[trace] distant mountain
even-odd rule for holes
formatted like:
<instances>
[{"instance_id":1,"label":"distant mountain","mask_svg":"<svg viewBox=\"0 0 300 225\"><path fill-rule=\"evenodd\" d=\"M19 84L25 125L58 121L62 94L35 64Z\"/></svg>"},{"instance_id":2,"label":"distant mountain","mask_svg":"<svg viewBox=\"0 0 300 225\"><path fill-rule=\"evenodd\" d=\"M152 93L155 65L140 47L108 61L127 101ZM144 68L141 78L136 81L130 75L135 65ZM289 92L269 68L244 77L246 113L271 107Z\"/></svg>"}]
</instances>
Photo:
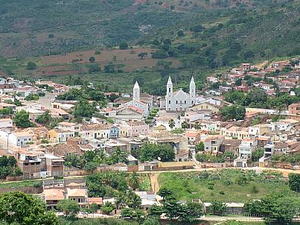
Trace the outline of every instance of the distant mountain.
<instances>
[{"instance_id":1,"label":"distant mountain","mask_svg":"<svg viewBox=\"0 0 300 225\"><path fill-rule=\"evenodd\" d=\"M49 0L45 1L35 0L28 1L22 0L3 0L0 6L0 55L7 57L15 56L21 57L63 53L83 49L89 49L101 46L114 46L124 41L134 43L141 43L152 38L164 38L168 36L174 38L178 30L189 31L191 27L201 24L206 28L205 32L187 40L193 42L198 40L202 42L218 41L222 44L234 41L240 42L244 50L260 51L268 49L279 54L289 54L298 49L300 44L296 40L299 35L299 1L269 0L133 0ZM215 28L217 24L224 27Z\"/></svg>"}]
</instances>

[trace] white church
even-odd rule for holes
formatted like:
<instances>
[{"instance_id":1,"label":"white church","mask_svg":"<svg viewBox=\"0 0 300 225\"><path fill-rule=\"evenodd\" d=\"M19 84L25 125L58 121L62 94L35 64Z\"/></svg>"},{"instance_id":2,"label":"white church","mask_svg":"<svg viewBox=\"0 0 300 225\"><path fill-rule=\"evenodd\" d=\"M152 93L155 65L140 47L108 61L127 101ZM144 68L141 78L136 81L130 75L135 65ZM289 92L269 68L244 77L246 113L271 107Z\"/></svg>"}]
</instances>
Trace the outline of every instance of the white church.
<instances>
[{"instance_id":1,"label":"white church","mask_svg":"<svg viewBox=\"0 0 300 225\"><path fill-rule=\"evenodd\" d=\"M170 76L167 83L167 92L164 100L160 102L160 106L161 108L165 108L167 112L176 111L184 111L195 104L196 102L196 88L193 76L190 82L189 89L189 93L185 92L181 89L177 91L173 92L173 84Z\"/></svg>"},{"instance_id":2,"label":"white church","mask_svg":"<svg viewBox=\"0 0 300 225\"><path fill-rule=\"evenodd\" d=\"M153 101L152 96L151 96L149 101L149 98L143 98L141 97L141 93L140 88L138 82L136 82L133 88L133 95L132 100L124 105L124 106L128 106L133 107L137 109L142 113L144 117L148 117L149 115L150 110L152 109Z\"/></svg>"}]
</instances>

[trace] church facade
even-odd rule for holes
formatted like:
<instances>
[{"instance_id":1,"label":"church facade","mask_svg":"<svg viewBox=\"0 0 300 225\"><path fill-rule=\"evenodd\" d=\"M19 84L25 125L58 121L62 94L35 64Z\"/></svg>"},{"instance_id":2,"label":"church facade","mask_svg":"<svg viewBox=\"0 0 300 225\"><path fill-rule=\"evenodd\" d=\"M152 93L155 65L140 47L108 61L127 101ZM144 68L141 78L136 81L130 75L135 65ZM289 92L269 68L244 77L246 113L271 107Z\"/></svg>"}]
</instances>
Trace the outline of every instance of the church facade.
<instances>
[{"instance_id":1,"label":"church facade","mask_svg":"<svg viewBox=\"0 0 300 225\"><path fill-rule=\"evenodd\" d=\"M165 98L165 109L170 112L173 111L184 111L188 108L192 106L196 103L196 88L194 80L193 76L190 82L189 89L189 93L184 92L181 88L180 90L174 92L173 89L173 84L170 76L167 83L167 92Z\"/></svg>"},{"instance_id":2,"label":"church facade","mask_svg":"<svg viewBox=\"0 0 300 225\"><path fill-rule=\"evenodd\" d=\"M145 103L141 98L140 88L138 82L136 82L133 88L133 97L131 101L125 104L125 106L129 106L133 107L138 111L140 111L143 115L144 117L148 117L149 115L149 111L151 110L151 106L153 106L149 103Z\"/></svg>"}]
</instances>

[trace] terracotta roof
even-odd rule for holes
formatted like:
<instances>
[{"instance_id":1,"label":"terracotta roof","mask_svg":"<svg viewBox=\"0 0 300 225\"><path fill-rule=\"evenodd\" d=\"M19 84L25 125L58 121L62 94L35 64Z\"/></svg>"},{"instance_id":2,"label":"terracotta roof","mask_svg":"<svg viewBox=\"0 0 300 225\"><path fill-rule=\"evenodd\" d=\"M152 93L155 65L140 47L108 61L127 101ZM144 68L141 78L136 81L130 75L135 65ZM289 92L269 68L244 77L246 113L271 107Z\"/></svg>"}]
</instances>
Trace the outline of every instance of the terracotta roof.
<instances>
[{"instance_id":1,"label":"terracotta roof","mask_svg":"<svg viewBox=\"0 0 300 225\"><path fill-rule=\"evenodd\" d=\"M188 137L196 137L200 134L197 132L187 132L184 134Z\"/></svg>"},{"instance_id":2,"label":"terracotta roof","mask_svg":"<svg viewBox=\"0 0 300 225\"><path fill-rule=\"evenodd\" d=\"M107 124L101 124L96 123L92 124L83 124L81 128L82 131L97 130L107 130L111 128L111 125Z\"/></svg>"},{"instance_id":3,"label":"terracotta roof","mask_svg":"<svg viewBox=\"0 0 300 225\"><path fill-rule=\"evenodd\" d=\"M44 193L45 197L46 202L47 201L50 200L48 201L55 200L63 200L64 198L64 194L62 189L44 189L43 195Z\"/></svg>"},{"instance_id":4,"label":"terracotta roof","mask_svg":"<svg viewBox=\"0 0 300 225\"><path fill-rule=\"evenodd\" d=\"M102 198L90 197L92 198L88 198L88 202L89 204L93 204L94 203L98 205L102 205L103 203L103 202Z\"/></svg>"},{"instance_id":5,"label":"terracotta roof","mask_svg":"<svg viewBox=\"0 0 300 225\"><path fill-rule=\"evenodd\" d=\"M86 189L67 189L68 193L68 197L72 196L75 197L84 196L85 198L86 194Z\"/></svg>"},{"instance_id":6,"label":"terracotta roof","mask_svg":"<svg viewBox=\"0 0 300 225\"><path fill-rule=\"evenodd\" d=\"M45 151L48 153L52 153L56 156L65 156L70 153L75 153L80 155L84 154L83 153L78 146L71 145L65 144L58 144L58 145L46 147Z\"/></svg>"}]
</instances>

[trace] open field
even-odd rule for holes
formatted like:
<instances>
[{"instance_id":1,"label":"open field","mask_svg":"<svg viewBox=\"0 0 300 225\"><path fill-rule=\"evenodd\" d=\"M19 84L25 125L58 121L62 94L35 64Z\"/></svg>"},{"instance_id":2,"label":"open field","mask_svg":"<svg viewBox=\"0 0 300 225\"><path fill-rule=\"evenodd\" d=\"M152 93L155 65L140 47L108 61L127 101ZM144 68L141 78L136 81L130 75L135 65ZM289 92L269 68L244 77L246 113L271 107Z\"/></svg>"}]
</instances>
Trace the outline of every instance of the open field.
<instances>
[{"instance_id":1,"label":"open field","mask_svg":"<svg viewBox=\"0 0 300 225\"><path fill-rule=\"evenodd\" d=\"M171 190L175 195L179 199L185 200L200 199L205 202L209 202L215 200L226 202L247 202L253 199L259 199L274 192L289 192L290 190L286 179L281 176L283 175L276 173L264 172L256 175L254 171L246 171L225 169L227 170L205 172L181 173L161 173L159 176L159 183L161 188L165 187Z\"/></svg>"},{"instance_id":2,"label":"open field","mask_svg":"<svg viewBox=\"0 0 300 225\"><path fill-rule=\"evenodd\" d=\"M99 63L103 67L109 63L120 64L124 66L122 69L126 72L130 72L139 69L147 68L151 69L154 68L159 60L151 58L151 52L152 54L156 49L144 48L139 48L137 49L131 49L121 50L117 49L111 50L106 50L100 51L100 54L95 54L96 50L82 51L75 52L69 53L65 55L49 56L44 56L40 58L41 64L53 67L55 67L59 64L70 64L75 62L77 64L90 64L89 57L95 57L95 63ZM179 60L173 59L171 58L166 60L172 62L172 66L176 68L180 65ZM138 58L138 54L142 52L146 52L147 56L143 59Z\"/></svg>"}]
</instances>

